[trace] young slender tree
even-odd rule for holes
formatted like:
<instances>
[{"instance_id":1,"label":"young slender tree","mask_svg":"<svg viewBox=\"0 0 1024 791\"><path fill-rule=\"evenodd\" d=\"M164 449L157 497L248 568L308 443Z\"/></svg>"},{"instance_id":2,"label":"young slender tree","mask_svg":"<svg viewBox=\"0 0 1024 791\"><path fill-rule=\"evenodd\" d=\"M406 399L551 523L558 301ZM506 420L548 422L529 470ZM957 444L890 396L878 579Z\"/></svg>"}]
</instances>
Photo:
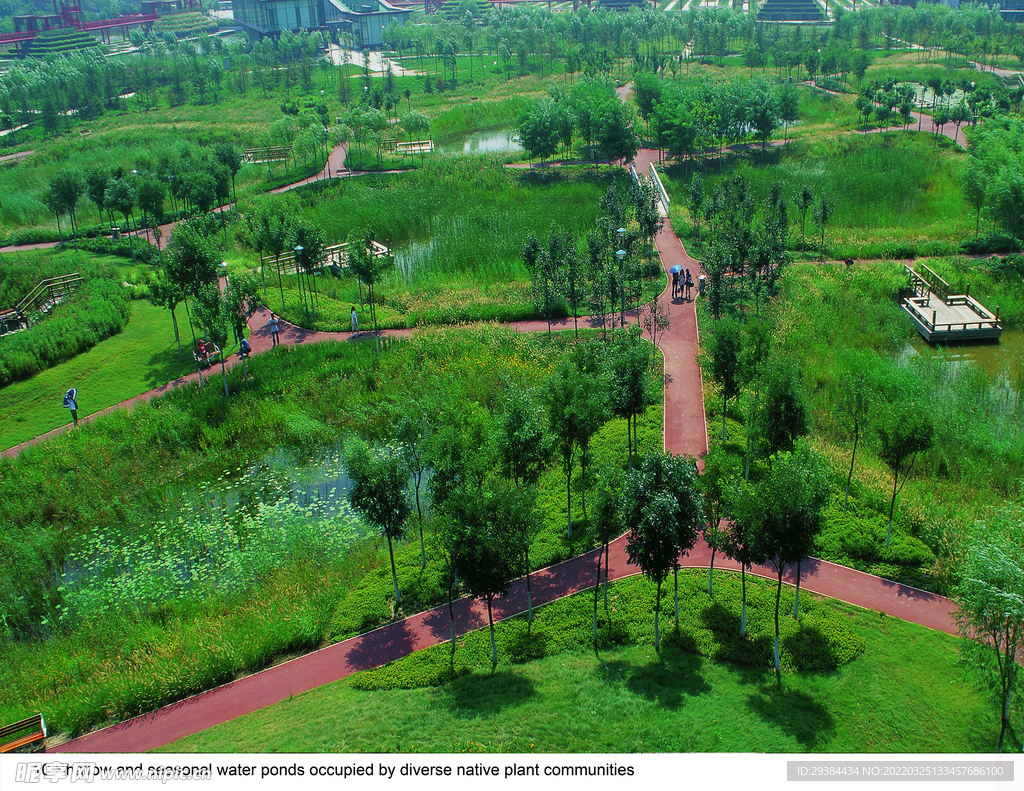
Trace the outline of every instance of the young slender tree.
<instances>
[{"instance_id":1,"label":"young slender tree","mask_svg":"<svg viewBox=\"0 0 1024 791\"><path fill-rule=\"evenodd\" d=\"M401 453L398 449L391 447L372 448L359 438L352 438L345 444L343 465L346 474L354 484L348 496L354 508L368 522L379 530L387 542L393 578L396 616L401 606L401 596L394 557L393 542L399 540L405 535L407 519L411 512L407 489L409 481L409 473Z\"/></svg>"},{"instance_id":2,"label":"young slender tree","mask_svg":"<svg viewBox=\"0 0 1024 791\"><path fill-rule=\"evenodd\" d=\"M879 456L886 464L894 476L885 546L890 545L892 523L896 498L911 473L918 454L932 447L934 436L934 423L924 404L913 401L892 402L878 424ZM899 480L902 474L902 485Z\"/></svg>"},{"instance_id":3,"label":"young slender tree","mask_svg":"<svg viewBox=\"0 0 1024 791\"><path fill-rule=\"evenodd\" d=\"M507 594L512 579L520 573L522 561L525 554L522 544L523 532L517 522L522 516L524 495L499 479L495 479L480 492L461 491L449 501L448 506L456 533L453 548L454 565L463 589L471 596L486 601L490 628L492 669L498 665L493 616L493 600Z\"/></svg>"},{"instance_id":4,"label":"young slender tree","mask_svg":"<svg viewBox=\"0 0 1024 791\"><path fill-rule=\"evenodd\" d=\"M744 505L745 516L751 529L752 543L758 547L758 553L772 562L777 573L775 612L775 641L774 662L776 673L780 673L780 635L779 622L782 582L787 566L797 565L796 607L793 613L798 616L800 562L810 555L814 540L822 525L821 513L829 497L829 487L825 462L802 443L795 452L778 454L768 476L747 490L755 496Z\"/></svg>"},{"instance_id":5,"label":"young slender tree","mask_svg":"<svg viewBox=\"0 0 1024 791\"><path fill-rule=\"evenodd\" d=\"M741 475L740 464L736 458L719 447L709 452L704 458L704 467L699 478L699 483L703 498L705 513L703 525L703 535L705 543L713 550L709 566L708 595L713 598L713 579L714 563L717 551L725 548L729 537L728 527L722 524L727 512L729 492Z\"/></svg>"},{"instance_id":6,"label":"young slender tree","mask_svg":"<svg viewBox=\"0 0 1024 791\"><path fill-rule=\"evenodd\" d=\"M741 325L730 319L722 319L714 326L707 349L710 359L710 370L712 378L720 387L723 400L722 423L722 441L725 442L725 428L728 401L738 396L740 392L741 374L741 358L743 338Z\"/></svg>"},{"instance_id":7,"label":"young slender tree","mask_svg":"<svg viewBox=\"0 0 1024 791\"><path fill-rule=\"evenodd\" d=\"M695 465L691 458L664 453L654 453L645 457L638 469L627 474L620 507L624 523L631 526L626 548L630 562L638 566L657 586L655 609L655 648L660 650L660 609L661 587L669 572L677 567L679 555L687 553L696 542L698 529L703 519L703 500L697 485Z\"/></svg>"},{"instance_id":8,"label":"young slender tree","mask_svg":"<svg viewBox=\"0 0 1024 791\"><path fill-rule=\"evenodd\" d=\"M1021 743L1020 735L1014 733L1011 721L1011 703L1014 690L1020 687L1020 657L1024 647L1024 510L1019 506L1011 506L995 514L982 529L972 535L967 545L961 572L961 580L955 589L954 598L958 606L957 620L961 634L971 641L966 647L968 659L994 680L1000 714L1000 730L996 752L1002 752L1007 734L1017 744Z\"/></svg>"}]
</instances>

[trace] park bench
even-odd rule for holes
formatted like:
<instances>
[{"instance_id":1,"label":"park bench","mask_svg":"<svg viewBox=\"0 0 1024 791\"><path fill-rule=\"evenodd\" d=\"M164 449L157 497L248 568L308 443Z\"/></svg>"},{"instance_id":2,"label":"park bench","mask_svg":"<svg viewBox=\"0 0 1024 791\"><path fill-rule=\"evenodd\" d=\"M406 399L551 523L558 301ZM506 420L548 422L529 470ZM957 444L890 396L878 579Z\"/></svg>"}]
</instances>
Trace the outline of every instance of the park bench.
<instances>
[{"instance_id":1,"label":"park bench","mask_svg":"<svg viewBox=\"0 0 1024 791\"><path fill-rule=\"evenodd\" d=\"M207 353L205 358L201 358L199 355L198 350L193 350L193 356L196 363L200 368L205 364L206 367L210 367L216 360L216 358L221 352L220 348L214 344L210 343L207 346Z\"/></svg>"},{"instance_id":2,"label":"park bench","mask_svg":"<svg viewBox=\"0 0 1024 791\"><path fill-rule=\"evenodd\" d=\"M43 715L39 713L23 720L4 726L0 727L0 753L9 752L43 741L47 736L45 723ZM45 752L45 743L41 748Z\"/></svg>"}]
</instances>

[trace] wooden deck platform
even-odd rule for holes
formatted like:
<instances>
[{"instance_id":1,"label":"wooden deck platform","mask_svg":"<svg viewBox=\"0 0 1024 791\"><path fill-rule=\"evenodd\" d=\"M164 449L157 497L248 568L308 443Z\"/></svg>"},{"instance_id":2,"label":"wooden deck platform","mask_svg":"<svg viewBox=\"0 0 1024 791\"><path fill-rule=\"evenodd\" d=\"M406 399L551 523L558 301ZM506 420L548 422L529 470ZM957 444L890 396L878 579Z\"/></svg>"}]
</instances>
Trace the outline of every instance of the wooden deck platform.
<instances>
[{"instance_id":1,"label":"wooden deck platform","mask_svg":"<svg viewBox=\"0 0 1024 791\"><path fill-rule=\"evenodd\" d=\"M922 273L908 266L914 294L902 301L902 306L922 336L930 343L946 343L998 339L1002 331L998 316L998 308L994 313L968 294L951 295L949 284L926 266L921 265Z\"/></svg>"}]
</instances>

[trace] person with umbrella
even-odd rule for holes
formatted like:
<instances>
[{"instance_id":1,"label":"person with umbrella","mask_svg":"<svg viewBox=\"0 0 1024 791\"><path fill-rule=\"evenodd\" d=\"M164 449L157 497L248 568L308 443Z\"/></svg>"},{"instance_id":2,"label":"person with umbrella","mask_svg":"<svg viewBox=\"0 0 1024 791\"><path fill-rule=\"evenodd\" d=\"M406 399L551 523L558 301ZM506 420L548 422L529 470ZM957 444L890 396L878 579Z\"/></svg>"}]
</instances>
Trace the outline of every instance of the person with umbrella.
<instances>
[{"instance_id":1,"label":"person with umbrella","mask_svg":"<svg viewBox=\"0 0 1024 791\"><path fill-rule=\"evenodd\" d=\"M73 420L73 426L77 428L77 422L78 418L77 411L77 392L76 388L72 387L65 394L63 403L64 407L69 409Z\"/></svg>"},{"instance_id":2,"label":"person with umbrella","mask_svg":"<svg viewBox=\"0 0 1024 791\"><path fill-rule=\"evenodd\" d=\"M673 265L669 271L672 276L672 297L674 300L677 296L681 296L680 274L682 267L678 265Z\"/></svg>"}]
</instances>

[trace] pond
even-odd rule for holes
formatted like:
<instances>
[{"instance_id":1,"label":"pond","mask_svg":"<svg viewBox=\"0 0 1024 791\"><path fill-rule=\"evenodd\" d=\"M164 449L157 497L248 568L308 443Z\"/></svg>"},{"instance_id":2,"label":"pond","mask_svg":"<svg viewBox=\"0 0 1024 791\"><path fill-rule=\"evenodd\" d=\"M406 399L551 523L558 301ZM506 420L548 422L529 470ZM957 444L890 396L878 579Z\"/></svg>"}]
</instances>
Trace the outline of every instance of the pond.
<instances>
[{"instance_id":1,"label":"pond","mask_svg":"<svg viewBox=\"0 0 1024 791\"><path fill-rule=\"evenodd\" d=\"M341 557L369 532L345 499L352 485L342 469L341 445L337 442L308 451L280 447L256 459L208 468L159 492L125 524L102 526L91 531L65 566L59 580L65 626L109 612L144 612L173 602L246 589L290 561Z\"/></svg>"},{"instance_id":2,"label":"pond","mask_svg":"<svg viewBox=\"0 0 1024 791\"><path fill-rule=\"evenodd\" d=\"M1024 330L1012 330L1004 329L998 342L984 342L947 346L929 344L918 336L912 343L913 349L923 357L938 356L954 365L974 364L984 370L990 378L1004 377L1010 374L1024 370Z\"/></svg>"},{"instance_id":3,"label":"pond","mask_svg":"<svg viewBox=\"0 0 1024 791\"><path fill-rule=\"evenodd\" d=\"M520 152L524 150L515 139L516 130L509 128L474 132L437 146L439 152L446 155L465 154Z\"/></svg>"}]
</instances>

